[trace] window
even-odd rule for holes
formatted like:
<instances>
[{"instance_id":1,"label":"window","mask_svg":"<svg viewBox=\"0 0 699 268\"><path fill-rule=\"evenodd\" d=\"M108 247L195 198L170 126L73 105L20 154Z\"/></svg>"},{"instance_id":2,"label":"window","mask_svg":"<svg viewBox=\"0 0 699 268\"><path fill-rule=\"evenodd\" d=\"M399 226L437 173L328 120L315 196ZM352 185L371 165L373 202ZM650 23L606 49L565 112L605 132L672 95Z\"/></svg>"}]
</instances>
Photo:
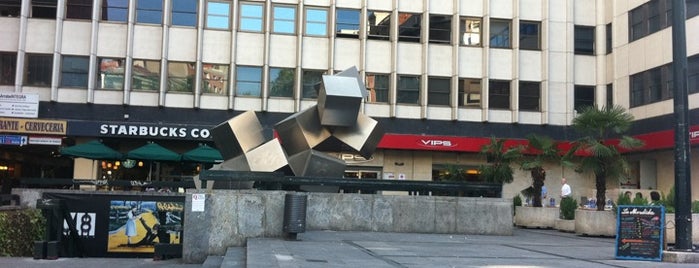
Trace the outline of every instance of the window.
<instances>
[{"instance_id":1,"label":"window","mask_svg":"<svg viewBox=\"0 0 699 268\"><path fill-rule=\"evenodd\" d=\"M686 0L686 16L687 18L691 18L695 16L699 15L699 0Z\"/></svg>"},{"instance_id":2,"label":"window","mask_svg":"<svg viewBox=\"0 0 699 268\"><path fill-rule=\"evenodd\" d=\"M61 86L66 87L79 87L86 88L88 84L89 62L89 57L83 56L63 56L61 64Z\"/></svg>"},{"instance_id":3,"label":"window","mask_svg":"<svg viewBox=\"0 0 699 268\"><path fill-rule=\"evenodd\" d=\"M242 66L238 66L236 70L236 96L248 96L259 97L261 96L262 82L262 67Z\"/></svg>"},{"instance_id":4,"label":"window","mask_svg":"<svg viewBox=\"0 0 699 268\"><path fill-rule=\"evenodd\" d=\"M98 59L99 64L98 69L97 83L97 87L101 89L123 89L124 81L125 59L103 58Z\"/></svg>"},{"instance_id":5,"label":"window","mask_svg":"<svg viewBox=\"0 0 699 268\"><path fill-rule=\"evenodd\" d=\"M633 41L668 27L672 25L672 0L651 0L629 12L629 41ZM691 2L697 2L697 0L686 0L687 14L687 18L691 17L689 16Z\"/></svg>"},{"instance_id":6,"label":"window","mask_svg":"<svg viewBox=\"0 0 699 268\"><path fill-rule=\"evenodd\" d=\"M143 60L133 59L132 79L132 83L131 88L137 90L150 90L155 91L159 89L160 87L159 83L160 79L160 61L152 60Z\"/></svg>"},{"instance_id":7,"label":"window","mask_svg":"<svg viewBox=\"0 0 699 268\"><path fill-rule=\"evenodd\" d=\"M662 99L664 100L673 98L673 79L674 81L673 72L673 65L671 64L667 64L663 66L661 66L662 78L663 82L662 87L663 96Z\"/></svg>"},{"instance_id":8,"label":"window","mask_svg":"<svg viewBox=\"0 0 699 268\"><path fill-rule=\"evenodd\" d=\"M575 26L574 31L575 40L574 47L575 54L584 55L594 55L594 43L595 37L594 39L595 27L593 26Z\"/></svg>"},{"instance_id":9,"label":"window","mask_svg":"<svg viewBox=\"0 0 699 268\"><path fill-rule=\"evenodd\" d=\"M430 15L429 28L430 26L429 35L429 43L438 43L451 44L451 31L452 15Z\"/></svg>"},{"instance_id":10,"label":"window","mask_svg":"<svg viewBox=\"0 0 699 268\"><path fill-rule=\"evenodd\" d=\"M240 24L239 29L243 31L262 32L263 28L263 17L264 7L262 3L240 3Z\"/></svg>"},{"instance_id":11,"label":"window","mask_svg":"<svg viewBox=\"0 0 699 268\"><path fill-rule=\"evenodd\" d=\"M375 103L380 102L384 103L388 102L389 81L389 74L372 74L366 73L366 87L368 91L367 102Z\"/></svg>"},{"instance_id":12,"label":"window","mask_svg":"<svg viewBox=\"0 0 699 268\"><path fill-rule=\"evenodd\" d=\"M401 104L419 104L419 93L421 81L420 80L420 76L398 75L397 90L397 103Z\"/></svg>"},{"instance_id":13,"label":"window","mask_svg":"<svg viewBox=\"0 0 699 268\"><path fill-rule=\"evenodd\" d=\"M167 83L168 91L175 92L193 92L195 80L196 67L195 63L191 62L168 62L168 79Z\"/></svg>"},{"instance_id":14,"label":"window","mask_svg":"<svg viewBox=\"0 0 699 268\"><path fill-rule=\"evenodd\" d=\"M93 0L67 0L66 5L67 5L66 14L66 18L71 19L91 19L92 10L92 6Z\"/></svg>"},{"instance_id":15,"label":"window","mask_svg":"<svg viewBox=\"0 0 699 268\"><path fill-rule=\"evenodd\" d=\"M651 1L647 3L648 5L648 10L647 8L648 16L648 31L651 32L655 32L659 30L660 28L661 23L660 18L659 1L655 0L657 1Z\"/></svg>"},{"instance_id":16,"label":"window","mask_svg":"<svg viewBox=\"0 0 699 268\"><path fill-rule=\"evenodd\" d=\"M24 84L28 86L45 86L47 87L51 85L51 75L53 59L53 55L49 54L27 54L27 60L25 68L25 79Z\"/></svg>"},{"instance_id":17,"label":"window","mask_svg":"<svg viewBox=\"0 0 699 268\"><path fill-rule=\"evenodd\" d=\"M276 68L272 67L269 71L269 80L270 96L277 97L293 97L295 76L295 69L291 68Z\"/></svg>"},{"instance_id":18,"label":"window","mask_svg":"<svg viewBox=\"0 0 699 268\"><path fill-rule=\"evenodd\" d=\"M606 47L606 53L608 54L612 53L612 24L610 23L605 26L606 30L606 43L605 41Z\"/></svg>"},{"instance_id":19,"label":"window","mask_svg":"<svg viewBox=\"0 0 699 268\"><path fill-rule=\"evenodd\" d=\"M322 82L322 76L326 71L308 70L303 70L302 77L302 98L317 98L318 94L318 90L315 88Z\"/></svg>"},{"instance_id":20,"label":"window","mask_svg":"<svg viewBox=\"0 0 699 268\"><path fill-rule=\"evenodd\" d=\"M688 91L691 95L691 93L699 93L699 54L688 58L687 76L688 84ZM672 72L670 68L670 75ZM672 75L668 76L672 78ZM689 2L688 7L689 9Z\"/></svg>"},{"instance_id":21,"label":"window","mask_svg":"<svg viewBox=\"0 0 699 268\"><path fill-rule=\"evenodd\" d=\"M197 0L172 0L172 16L171 21L172 25L183 26L195 27L197 23Z\"/></svg>"},{"instance_id":22,"label":"window","mask_svg":"<svg viewBox=\"0 0 699 268\"><path fill-rule=\"evenodd\" d=\"M0 1L0 17L18 17L20 16L21 8L21 0L6 0L4 1Z\"/></svg>"},{"instance_id":23,"label":"window","mask_svg":"<svg viewBox=\"0 0 699 268\"><path fill-rule=\"evenodd\" d=\"M225 95L227 94L229 66L225 65L212 64L204 63L202 66L202 92L212 94Z\"/></svg>"},{"instance_id":24,"label":"window","mask_svg":"<svg viewBox=\"0 0 699 268\"><path fill-rule=\"evenodd\" d=\"M630 101L631 107L634 107L670 99L673 97L673 81L672 64L668 64L635 74L630 76ZM688 74L688 79L690 79Z\"/></svg>"},{"instance_id":25,"label":"window","mask_svg":"<svg viewBox=\"0 0 699 268\"><path fill-rule=\"evenodd\" d=\"M490 80L489 83L489 108L494 109L510 109L510 82L506 81Z\"/></svg>"},{"instance_id":26,"label":"window","mask_svg":"<svg viewBox=\"0 0 699 268\"><path fill-rule=\"evenodd\" d=\"M398 32L398 41L416 42L420 42L421 30L421 14L405 13L399 13Z\"/></svg>"},{"instance_id":27,"label":"window","mask_svg":"<svg viewBox=\"0 0 699 268\"><path fill-rule=\"evenodd\" d=\"M481 46L481 18L462 18L460 24L461 41L461 45L468 46Z\"/></svg>"},{"instance_id":28,"label":"window","mask_svg":"<svg viewBox=\"0 0 699 268\"><path fill-rule=\"evenodd\" d=\"M447 77L429 77L428 82L428 105L442 105L449 106L451 103L451 79Z\"/></svg>"},{"instance_id":29,"label":"window","mask_svg":"<svg viewBox=\"0 0 699 268\"><path fill-rule=\"evenodd\" d=\"M526 111L540 111L540 82L534 82L520 81L519 86L519 110Z\"/></svg>"},{"instance_id":30,"label":"window","mask_svg":"<svg viewBox=\"0 0 699 268\"><path fill-rule=\"evenodd\" d=\"M339 9L339 7L336 11L336 25L335 32L337 37L342 37L357 38L359 34L360 24L360 11L352 9Z\"/></svg>"},{"instance_id":31,"label":"window","mask_svg":"<svg viewBox=\"0 0 699 268\"><path fill-rule=\"evenodd\" d=\"M306 13L305 20L306 18L305 31L305 35L318 36L327 36L327 25L328 13L327 9L317 8L306 8Z\"/></svg>"},{"instance_id":32,"label":"window","mask_svg":"<svg viewBox=\"0 0 699 268\"><path fill-rule=\"evenodd\" d=\"M594 101L595 93L594 86L577 86L577 84L574 88L574 110L580 114L586 107L590 107L595 105L595 99Z\"/></svg>"},{"instance_id":33,"label":"window","mask_svg":"<svg viewBox=\"0 0 699 268\"><path fill-rule=\"evenodd\" d=\"M629 37L630 41L636 40L646 35L648 31L648 25L645 23L646 19L645 9L643 5L634 9L629 12L629 27L630 25Z\"/></svg>"},{"instance_id":34,"label":"window","mask_svg":"<svg viewBox=\"0 0 699 268\"><path fill-rule=\"evenodd\" d=\"M510 20L506 20L490 19L490 47L499 48L511 48L510 37Z\"/></svg>"},{"instance_id":35,"label":"window","mask_svg":"<svg viewBox=\"0 0 699 268\"><path fill-rule=\"evenodd\" d=\"M56 19L57 7L57 0L31 0L31 18L39 18Z\"/></svg>"},{"instance_id":36,"label":"window","mask_svg":"<svg viewBox=\"0 0 699 268\"><path fill-rule=\"evenodd\" d=\"M208 2L207 6L206 27L212 29L228 29L229 27L230 3L224 2Z\"/></svg>"},{"instance_id":37,"label":"window","mask_svg":"<svg viewBox=\"0 0 699 268\"><path fill-rule=\"evenodd\" d=\"M163 7L162 0L138 0L136 8L136 21L142 23L161 24L162 22L162 15Z\"/></svg>"},{"instance_id":38,"label":"window","mask_svg":"<svg viewBox=\"0 0 699 268\"><path fill-rule=\"evenodd\" d=\"M643 73L639 73L630 76L630 106L633 107L639 106L644 104L645 102L643 94L644 94L644 84Z\"/></svg>"},{"instance_id":39,"label":"window","mask_svg":"<svg viewBox=\"0 0 699 268\"><path fill-rule=\"evenodd\" d=\"M14 85L15 81L15 73L16 67L17 57L16 53L8 53L0 52L0 85Z\"/></svg>"},{"instance_id":40,"label":"window","mask_svg":"<svg viewBox=\"0 0 699 268\"><path fill-rule=\"evenodd\" d=\"M367 30L367 34L369 39L385 40L389 40L390 32L391 12L368 11L367 18L368 16Z\"/></svg>"},{"instance_id":41,"label":"window","mask_svg":"<svg viewBox=\"0 0 699 268\"><path fill-rule=\"evenodd\" d=\"M614 94L613 89L613 84L607 84L606 89L606 105L607 107L611 107L614 105L613 98Z\"/></svg>"},{"instance_id":42,"label":"window","mask_svg":"<svg viewBox=\"0 0 699 268\"><path fill-rule=\"evenodd\" d=\"M432 169L432 181L441 181L464 182L483 182L484 180L480 175L479 166L475 165L444 164L433 164ZM435 196L442 195L439 191L434 191L432 194Z\"/></svg>"},{"instance_id":43,"label":"window","mask_svg":"<svg viewBox=\"0 0 699 268\"><path fill-rule=\"evenodd\" d=\"M648 87L649 85L647 99L649 103L660 101L662 98L662 84L663 84L661 68L655 68L648 71Z\"/></svg>"},{"instance_id":44,"label":"window","mask_svg":"<svg viewBox=\"0 0 699 268\"><path fill-rule=\"evenodd\" d=\"M480 79L460 79L459 82L459 97L458 95L459 106L473 106L480 107L481 103L481 94L482 88Z\"/></svg>"},{"instance_id":45,"label":"window","mask_svg":"<svg viewBox=\"0 0 699 268\"><path fill-rule=\"evenodd\" d=\"M537 50L541 50L540 41L540 22L520 21L520 49Z\"/></svg>"},{"instance_id":46,"label":"window","mask_svg":"<svg viewBox=\"0 0 699 268\"><path fill-rule=\"evenodd\" d=\"M296 11L295 7L289 6L273 6L273 23L272 32L276 33L295 34L295 23Z\"/></svg>"},{"instance_id":47,"label":"window","mask_svg":"<svg viewBox=\"0 0 699 268\"><path fill-rule=\"evenodd\" d=\"M102 15L101 19L107 21L119 21L126 22L128 17L128 10L129 0L103 0L102 5Z\"/></svg>"}]
</instances>

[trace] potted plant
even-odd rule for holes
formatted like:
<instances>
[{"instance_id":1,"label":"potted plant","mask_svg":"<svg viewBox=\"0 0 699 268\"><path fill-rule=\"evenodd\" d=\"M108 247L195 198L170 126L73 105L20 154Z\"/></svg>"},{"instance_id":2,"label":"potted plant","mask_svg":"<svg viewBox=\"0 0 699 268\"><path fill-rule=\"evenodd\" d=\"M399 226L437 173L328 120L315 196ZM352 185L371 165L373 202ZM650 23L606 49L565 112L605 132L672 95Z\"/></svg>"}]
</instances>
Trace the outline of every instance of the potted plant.
<instances>
[{"instance_id":1,"label":"potted plant","mask_svg":"<svg viewBox=\"0 0 699 268\"><path fill-rule=\"evenodd\" d=\"M675 187L673 186L670 190L667 196L663 194L659 204L665 207L665 239L668 244L673 244L676 242L675 215ZM699 241L699 201L693 201L692 204L692 241Z\"/></svg>"},{"instance_id":2,"label":"potted plant","mask_svg":"<svg viewBox=\"0 0 699 268\"><path fill-rule=\"evenodd\" d=\"M565 232L575 232L575 212L578 206L577 201L572 198L568 197L562 199L560 203L560 218L555 220L555 229Z\"/></svg>"},{"instance_id":3,"label":"potted plant","mask_svg":"<svg viewBox=\"0 0 699 268\"><path fill-rule=\"evenodd\" d=\"M505 140L491 137L489 144L483 145L480 152L485 156L488 163L480 166L479 169L480 178L488 182L505 183L511 183L513 180L513 174L514 172L511 166L513 162L521 158L521 148L517 146L507 147L505 145Z\"/></svg>"}]
</instances>

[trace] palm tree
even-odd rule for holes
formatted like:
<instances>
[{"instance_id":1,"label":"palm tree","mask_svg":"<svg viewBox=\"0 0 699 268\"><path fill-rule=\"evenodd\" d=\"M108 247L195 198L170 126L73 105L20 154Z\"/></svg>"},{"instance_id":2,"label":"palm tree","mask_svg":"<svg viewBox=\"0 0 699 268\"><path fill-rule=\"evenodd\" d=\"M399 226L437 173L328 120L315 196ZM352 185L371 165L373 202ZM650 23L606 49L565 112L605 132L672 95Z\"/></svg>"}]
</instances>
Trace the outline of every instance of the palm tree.
<instances>
[{"instance_id":1,"label":"palm tree","mask_svg":"<svg viewBox=\"0 0 699 268\"><path fill-rule=\"evenodd\" d=\"M554 141L550 137L533 134L527 135L528 144L525 148L525 151L530 152L534 155L528 158L523 158L521 165L521 169L529 171L532 178L533 194L533 207L542 207L541 192L542 187L546 178L546 172L543 166L547 162L551 163L552 162L564 166L572 166L572 163L562 153L558 148L558 143Z\"/></svg>"},{"instance_id":2,"label":"palm tree","mask_svg":"<svg viewBox=\"0 0 699 268\"><path fill-rule=\"evenodd\" d=\"M489 144L484 145L481 149L481 153L485 155L487 160L491 164L481 165L479 168L481 178L488 182L509 183L513 182L513 174L514 172L510 165L513 162L521 158L522 155L520 146L505 148L505 140L492 137Z\"/></svg>"},{"instance_id":3,"label":"palm tree","mask_svg":"<svg viewBox=\"0 0 699 268\"><path fill-rule=\"evenodd\" d=\"M582 151L587 156L583 158L578 167L577 171L591 171L594 173L597 193L596 198L597 210L604 210L606 186L607 178L618 179L628 172L628 164L625 159L621 154L618 148L629 149L643 148L644 144L642 141L629 136L623 135L630 127L633 120L633 116L627 113L623 107L619 106L605 107L599 109L596 107L587 107L573 120L572 124L573 128L583 136L575 142L573 149L570 151ZM610 142L610 138L618 138L618 142Z\"/></svg>"}]
</instances>

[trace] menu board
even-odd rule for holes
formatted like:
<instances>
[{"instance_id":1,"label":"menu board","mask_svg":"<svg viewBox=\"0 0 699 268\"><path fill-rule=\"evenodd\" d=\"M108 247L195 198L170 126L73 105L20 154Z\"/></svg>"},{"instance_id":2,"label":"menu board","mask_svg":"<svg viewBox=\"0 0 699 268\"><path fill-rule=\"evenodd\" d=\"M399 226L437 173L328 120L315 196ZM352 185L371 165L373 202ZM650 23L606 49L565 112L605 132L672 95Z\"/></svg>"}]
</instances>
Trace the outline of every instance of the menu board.
<instances>
[{"instance_id":1,"label":"menu board","mask_svg":"<svg viewBox=\"0 0 699 268\"><path fill-rule=\"evenodd\" d=\"M617 223L616 250L616 258L619 259L662 261L662 254L665 228L664 207L660 206L618 206Z\"/></svg>"}]
</instances>

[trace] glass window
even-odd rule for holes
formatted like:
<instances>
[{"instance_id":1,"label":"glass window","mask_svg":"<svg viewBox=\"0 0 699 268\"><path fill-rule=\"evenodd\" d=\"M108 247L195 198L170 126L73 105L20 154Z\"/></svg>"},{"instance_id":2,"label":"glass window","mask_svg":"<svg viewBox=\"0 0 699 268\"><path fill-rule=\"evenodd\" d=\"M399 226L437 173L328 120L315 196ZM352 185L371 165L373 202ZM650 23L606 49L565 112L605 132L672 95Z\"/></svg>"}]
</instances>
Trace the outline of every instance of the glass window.
<instances>
[{"instance_id":1,"label":"glass window","mask_svg":"<svg viewBox=\"0 0 699 268\"><path fill-rule=\"evenodd\" d=\"M605 41L606 47L606 53L608 54L612 53L613 50L612 45L612 24L610 23L605 26L606 30L606 43Z\"/></svg>"},{"instance_id":2,"label":"glass window","mask_svg":"<svg viewBox=\"0 0 699 268\"><path fill-rule=\"evenodd\" d=\"M648 26L646 22L646 16L645 12L646 12L645 6L641 6L634 9L629 12L629 37L630 41L636 40L646 35L648 31Z\"/></svg>"},{"instance_id":3,"label":"glass window","mask_svg":"<svg viewBox=\"0 0 699 268\"><path fill-rule=\"evenodd\" d=\"M613 90L613 84L607 84L606 89L606 106L608 107L612 107L614 103L613 100L614 93Z\"/></svg>"},{"instance_id":4,"label":"glass window","mask_svg":"<svg viewBox=\"0 0 699 268\"><path fill-rule=\"evenodd\" d=\"M699 54L688 58L687 76L688 84L688 93L699 93ZM672 79L672 69L670 68L669 72L670 74L669 79ZM672 82L670 80L670 85ZM689 2L688 5L689 7ZM670 89L671 91L671 86Z\"/></svg>"},{"instance_id":5,"label":"glass window","mask_svg":"<svg viewBox=\"0 0 699 268\"><path fill-rule=\"evenodd\" d=\"M662 2L659 3L662 3L664 7L664 12L661 19L661 22L660 29L672 26L672 18L673 20L672 11L672 1L674 0L666 0ZM649 5L650 3L651 2L647 3Z\"/></svg>"},{"instance_id":6,"label":"glass window","mask_svg":"<svg viewBox=\"0 0 699 268\"><path fill-rule=\"evenodd\" d=\"M66 12L66 18L71 19L91 19L92 10L92 6L93 0L67 0L66 5L67 5Z\"/></svg>"},{"instance_id":7,"label":"glass window","mask_svg":"<svg viewBox=\"0 0 699 268\"><path fill-rule=\"evenodd\" d=\"M136 9L136 21L140 23L162 24L162 13L163 7L162 0L138 0Z\"/></svg>"},{"instance_id":8,"label":"glass window","mask_svg":"<svg viewBox=\"0 0 699 268\"><path fill-rule=\"evenodd\" d=\"M344 37L357 38L359 34L360 24L360 10L348 9L339 9L339 7L336 11L336 27L335 32L337 37Z\"/></svg>"},{"instance_id":9,"label":"glass window","mask_svg":"<svg viewBox=\"0 0 699 268\"><path fill-rule=\"evenodd\" d=\"M315 36L327 36L327 25L328 13L327 9L315 8L306 8L306 17L305 34Z\"/></svg>"},{"instance_id":10,"label":"glass window","mask_svg":"<svg viewBox=\"0 0 699 268\"><path fill-rule=\"evenodd\" d=\"M240 3L240 24L239 29L243 31L262 32L263 28L263 17L264 7L262 3Z\"/></svg>"},{"instance_id":11,"label":"glass window","mask_svg":"<svg viewBox=\"0 0 699 268\"><path fill-rule=\"evenodd\" d=\"M160 78L160 61L152 60L145 60L133 59L132 79L132 83L131 88L135 90L152 90L154 91L160 88L159 82Z\"/></svg>"},{"instance_id":12,"label":"glass window","mask_svg":"<svg viewBox=\"0 0 699 268\"><path fill-rule=\"evenodd\" d=\"M205 93L223 95L227 95L229 66L227 65L223 65L203 63L202 72L202 92Z\"/></svg>"},{"instance_id":13,"label":"glass window","mask_svg":"<svg viewBox=\"0 0 699 268\"><path fill-rule=\"evenodd\" d=\"M207 6L206 27L212 29L228 29L229 27L230 3L224 2L208 2Z\"/></svg>"},{"instance_id":14,"label":"glass window","mask_svg":"<svg viewBox=\"0 0 699 268\"><path fill-rule=\"evenodd\" d=\"M430 15L429 28L430 26L429 37L429 41L432 43L443 43L447 44L451 43L451 31L452 15Z\"/></svg>"},{"instance_id":15,"label":"glass window","mask_svg":"<svg viewBox=\"0 0 699 268\"><path fill-rule=\"evenodd\" d=\"M510 20L506 20L490 19L490 47L499 48L511 48L510 35Z\"/></svg>"},{"instance_id":16,"label":"glass window","mask_svg":"<svg viewBox=\"0 0 699 268\"><path fill-rule=\"evenodd\" d=\"M195 27L197 23L197 0L172 0L172 25L182 26L186 26Z\"/></svg>"},{"instance_id":17,"label":"glass window","mask_svg":"<svg viewBox=\"0 0 699 268\"><path fill-rule=\"evenodd\" d=\"M420 42L421 32L421 26L422 16L421 14L405 13L399 13L399 27L398 31L399 41L416 42Z\"/></svg>"},{"instance_id":18,"label":"glass window","mask_svg":"<svg viewBox=\"0 0 699 268\"><path fill-rule=\"evenodd\" d=\"M540 82L532 82L520 81L519 86L519 110L526 111L540 111Z\"/></svg>"},{"instance_id":19,"label":"glass window","mask_svg":"<svg viewBox=\"0 0 699 268\"><path fill-rule=\"evenodd\" d=\"M389 83L389 74L374 74L366 73L366 87L368 91L367 102L375 103L380 102L384 103L388 102Z\"/></svg>"},{"instance_id":20,"label":"glass window","mask_svg":"<svg viewBox=\"0 0 699 268\"><path fill-rule=\"evenodd\" d=\"M314 70L303 70L302 77L302 98L317 98L318 94L317 86L319 86L322 81L322 76L326 71Z\"/></svg>"},{"instance_id":21,"label":"glass window","mask_svg":"<svg viewBox=\"0 0 699 268\"><path fill-rule=\"evenodd\" d=\"M451 102L451 79L447 77L429 77L428 82L428 105L442 105L449 106Z\"/></svg>"},{"instance_id":22,"label":"glass window","mask_svg":"<svg viewBox=\"0 0 699 268\"><path fill-rule=\"evenodd\" d=\"M124 79L124 69L125 59L103 58L98 59L99 66L98 67L97 83L97 87L101 89L123 89Z\"/></svg>"},{"instance_id":23,"label":"glass window","mask_svg":"<svg viewBox=\"0 0 699 268\"><path fill-rule=\"evenodd\" d=\"M481 18L461 18L460 25L460 29L461 37L460 44L466 46L481 46Z\"/></svg>"},{"instance_id":24,"label":"glass window","mask_svg":"<svg viewBox=\"0 0 699 268\"><path fill-rule=\"evenodd\" d=\"M17 57L17 53L8 53L0 52L0 85L14 85L15 81L15 75Z\"/></svg>"},{"instance_id":25,"label":"glass window","mask_svg":"<svg viewBox=\"0 0 699 268\"><path fill-rule=\"evenodd\" d=\"M659 7L659 1L651 1L647 3L648 5L647 12L648 10L648 30L650 34L659 30L661 26L660 12Z\"/></svg>"},{"instance_id":26,"label":"glass window","mask_svg":"<svg viewBox=\"0 0 699 268\"><path fill-rule=\"evenodd\" d=\"M367 34L369 39L388 40L390 35L391 12L369 11L367 13L368 20L367 25Z\"/></svg>"},{"instance_id":27,"label":"glass window","mask_svg":"<svg viewBox=\"0 0 699 268\"><path fill-rule=\"evenodd\" d=\"M47 87L51 85L52 71L53 55L49 54L27 54L27 60L25 68L25 79L24 84L28 86L45 86Z\"/></svg>"},{"instance_id":28,"label":"glass window","mask_svg":"<svg viewBox=\"0 0 699 268\"><path fill-rule=\"evenodd\" d=\"M280 33L293 34L296 32L295 29L296 8L291 6L273 6L273 22L272 33Z\"/></svg>"},{"instance_id":29,"label":"glass window","mask_svg":"<svg viewBox=\"0 0 699 268\"><path fill-rule=\"evenodd\" d=\"M503 81L489 80L489 108L494 109L510 109L510 81Z\"/></svg>"},{"instance_id":30,"label":"glass window","mask_svg":"<svg viewBox=\"0 0 699 268\"><path fill-rule=\"evenodd\" d=\"M31 0L31 18L39 18L56 19L57 7L57 0Z\"/></svg>"},{"instance_id":31,"label":"glass window","mask_svg":"<svg viewBox=\"0 0 699 268\"><path fill-rule=\"evenodd\" d=\"M630 106L635 107L644 104L644 95L643 97L644 88L643 73L639 73L630 76Z\"/></svg>"},{"instance_id":32,"label":"glass window","mask_svg":"<svg viewBox=\"0 0 699 268\"><path fill-rule=\"evenodd\" d=\"M61 64L61 86L66 87L81 87L86 88L88 83L89 63L89 57L83 56L63 56Z\"/></svg>"},{"instance_id":33,"label":"glass window","mask_svg":"<svg viewBox=\"0 0 699 268\"><path fill-rule=\"evenodd\" d=\"M19 17L21 10L21 0L7 0L3 1L0 1L0 17Z\"/></svg>"},{"instance_id":34,"label":"glass window","mask_svg":"<svg viewBox=\"0 0 699 268\"><path fill-rule=\"evenodd\" d=\"M419 104L419 100L420 80L420 76L399 75L397 83L397 103L404 104Z\"/></svg>"},{"instance_id":35,"label":"glass window","mask_svg":"<svg viewBox=\"0 0 699 268\"><path fill-rule=\"evenodd\" d=\"M237 71L236 78L236 96L250 96L259 97L261 96L262 82L262 67L242 66L238 66L236 70Z\"/></svg>"},{"instance_id":36,"label":"glass window","mask_svg":"<svg viewBox=\"0 0 699 268\"><path fill-rule=\"evenodd\" d=\"M481 107L481 96L482 88L480 79L459 79L459 94L458 96L459 106L474 106Z\"/></svg>"},{"instance_id":37,"label":"glass window","mask_svg":"<svg viewBox=\"0 0 699 268\"><path fill-rule=\"evenodd\" d=\"M540 22L520 21L520 49L537 50L541 50L540 41Z\"/></svg>"},{"instance_id":38,"label":"glass window","mask_svg":"<svg viewBox=\"0 0 699 268\"><path fill-rule=\"evenodd\" d=\"M650 103L660 101L662 98L662 86L663 82L662 79L661 68L655 68L647 71L648 75L648 100Z\"/></svg>"},{"instance_id":39,"label":"glass window","mask_svg":"<svg viewBox=\"0 0 699 268\"><path fill-rule=\"evenodd\" d=\"M269 71L269 80L270 96L277 97L293 97L295 76L295 69L291 68L278 68L272 67Z\"/></svg>"},{"instance_id":40,"label":"glass window","mask_svg":"<svg viewBox=\"0 0 699 268\"><path fill-rule=\"evenodd\" d=\"M101 19L107 21L119 21L126 22L128 17L128 10L129 0L103 0L102 5L102 15Z\"/></svg>"},{"instance_id":41,"label":"glass window","mask_svg":"<svg viewBox=\"0 0 699 268\"><path fill-rule=\"evenodd\" d=\"M168 62L168 91L175 92L190 92L190 93L194 91L196 67L195 63L191 62Z\"/></svg>"},{"instance_id":42,"label":"glass window","mask_svg":"<svg viewBox=\"0 0 699 268\"><path fill-rule=\"evenodd\" d=\"M587 107L594 106L595 102L594 98L595 94L594 86L577 86L577 84L574 88L574 110L580 113L583 109Z\"/></svg>"},{"instance_id":43,"label":"glass window","mask_svg":"<svg viewBox=\"0 0 699 268\"><path fill-rule=\"evenodd\" d=\"M695 16L699 15L699 0L686 0L686 16L687 18L691 18Z\"/></svg>"},{"instance_id":44,"label":"glass window","mask_svg":"<svg viewBox=\"0 0 699 268\"><path fill-rule=\"evenodd\" d=\"M575 54L584 55L594 55L594 43L595 37L594 39L595 27L593 26L575 26L574 31L575 39L574 48Z\"/></svg>"},{"instance_id":45,"label":"glass window","mask_svg":"<svg viewBox=\"0 0 699 268\"><path fill-rule=\"evenodd\" d=\"M671 64L667 64L663 66L661 66L662 73L663 89L663 100L673 98L673 78L674 80L673 73L673 65ZM691 87L687 89L689 89L691 94Z\"/></svg>"}]
</instances>

